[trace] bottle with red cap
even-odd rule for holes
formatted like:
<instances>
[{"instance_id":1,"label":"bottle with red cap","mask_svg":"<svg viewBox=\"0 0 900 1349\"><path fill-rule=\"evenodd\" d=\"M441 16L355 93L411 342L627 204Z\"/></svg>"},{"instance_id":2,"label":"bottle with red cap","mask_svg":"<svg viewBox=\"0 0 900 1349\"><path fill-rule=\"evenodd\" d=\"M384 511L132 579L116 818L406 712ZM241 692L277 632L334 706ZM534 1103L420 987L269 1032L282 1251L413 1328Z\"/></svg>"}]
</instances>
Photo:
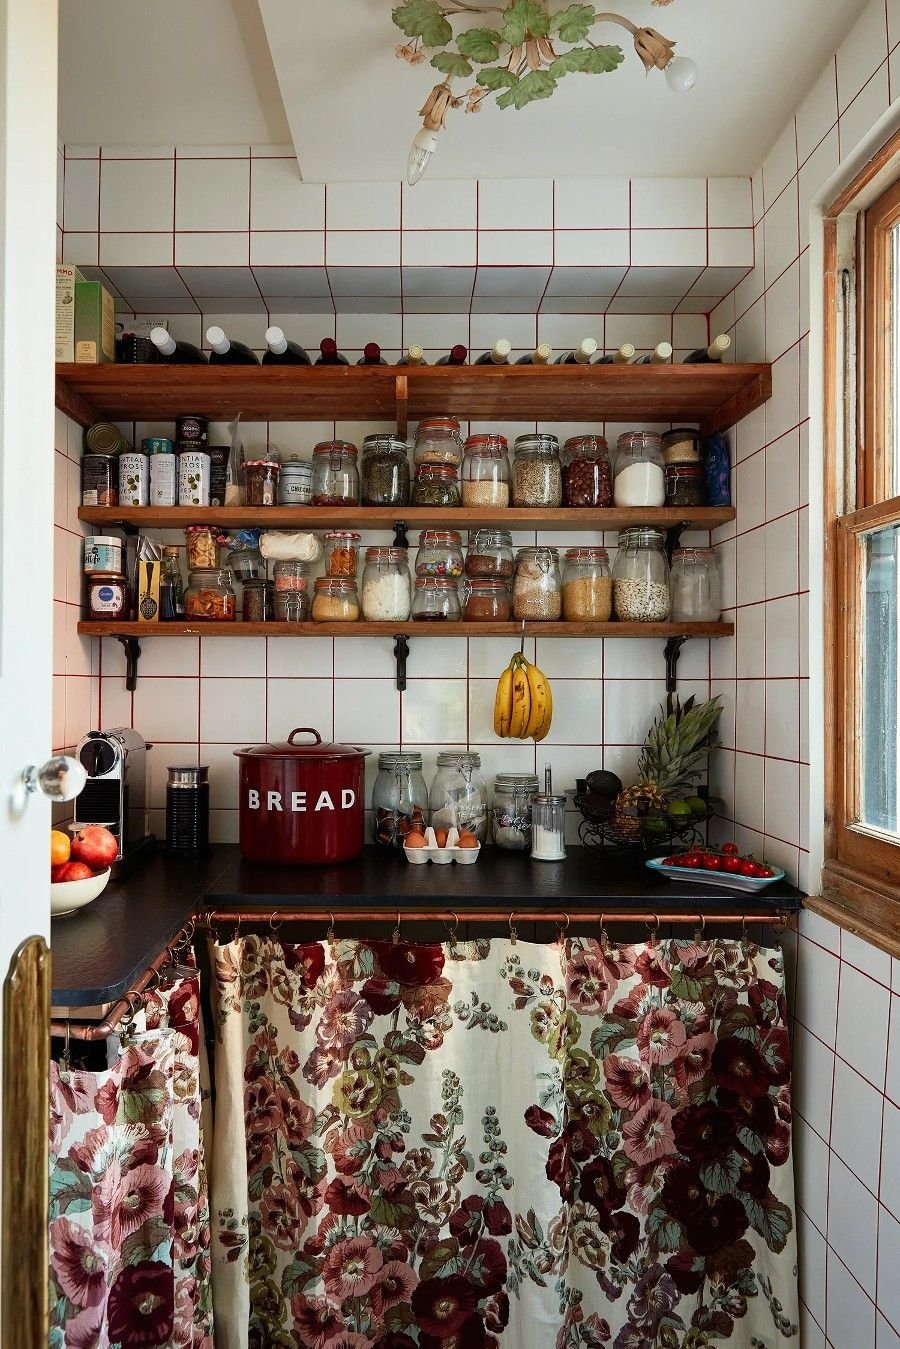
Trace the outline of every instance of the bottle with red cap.
<instances>
[{"instance_id":1,"label":"bottle with red cap","mask_svg":"<svg viewBox=\"0 0 900 1349\"><path fill-rule=\"evenodd\" d=\"M450 350L448 354L440 358L436 363L438 365L451 365L459 366L467 364L468 353L468 349L465 345L459 344L455 344Z\"/></svg>"},{"instance_id":2,"label":"bottle with red cap","mask_svg":"<svg viewBox=\"0 0 900 1349\"><path fill-rule=\"evenodd\" d=\"M340 352L334 339L330 338L323 338L319 345L320 355L315 362L316 365L349 365L348 359Z\"/></svg>"},{"instance_id":3,"label":"bottle with red cap","mask_svg":"<svg viewBox=\"0 0 900 1349\"><path fill-rule=\"evenodd\" d=\"M362 357L355 363L358 365L386 365L387 363L382 356L380 344L374 342L370 342L365 345Z\"/></svg>"}]
</instances>

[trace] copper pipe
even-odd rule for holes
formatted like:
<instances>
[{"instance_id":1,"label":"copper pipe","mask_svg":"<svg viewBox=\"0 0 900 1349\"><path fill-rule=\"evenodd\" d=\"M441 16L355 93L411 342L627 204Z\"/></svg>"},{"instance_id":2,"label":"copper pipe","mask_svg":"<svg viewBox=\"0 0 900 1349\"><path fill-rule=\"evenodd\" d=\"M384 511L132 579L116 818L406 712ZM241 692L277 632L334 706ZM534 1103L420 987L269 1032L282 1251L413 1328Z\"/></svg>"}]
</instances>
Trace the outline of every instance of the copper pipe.
<instances>
[{"instance_id":1,"label":"copper pipe","mask_svg":"<svg viewBox=\"0 0 900 1349\"><path fill-rule=\"evenodd\" d=\"M648 910L637 912L612 912L608 909L602 912L528 911L516 910L514 915L510 911L460 910L449 911L421 910L400 911L400 922L491 922L507 924L515 915L517 922L580 923L600 924L601 918L607 922L626 922L689 925L752 922L785 926L788 915L785 911L775 910L770 913L667 913ZM283 922L324 922L329 920L343 922L387 922L396 926L398 910L352 909L336 912L330 909L287 909L275 907L270 910L212 910L199 914L200 920L212 924L279 924Z\"/></svg>"}]
</instances>

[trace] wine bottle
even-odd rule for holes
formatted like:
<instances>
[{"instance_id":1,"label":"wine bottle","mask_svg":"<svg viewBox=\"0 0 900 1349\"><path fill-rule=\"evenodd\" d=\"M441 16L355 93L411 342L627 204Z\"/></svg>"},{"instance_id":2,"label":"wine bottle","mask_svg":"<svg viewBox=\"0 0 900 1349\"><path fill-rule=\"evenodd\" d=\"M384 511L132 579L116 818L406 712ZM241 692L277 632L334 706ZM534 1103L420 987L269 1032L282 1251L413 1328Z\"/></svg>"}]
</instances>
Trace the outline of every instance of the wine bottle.
<instances>
[{"instance_id":1,"label":"wine bottle","mask_svg":"<svg viewBox=\"0 0 900 1349\"><path fill-rule=\"evenodd\" d=\"M478 357L474 364L508 364L511 347L510 340L503 338L496 341L491 350Z\"/></svg>"},{"instance_id":2,"label":"wine bottle","mask_svg":"<svg viewBox=\"0 0 900 1349\"><path fill-rule=\"evenodd\" d=\"M460 344L455 344L450 350L448 354L440 358L436 363L438 365L449 365L459 366L467 364L468 351L467 346Z\"/></svg>"},{"instance_id":3,"label":"wine bottle","mask_svg":"<svg viewBox=\"0 0 900 1349\"><path fill-rule=\"evenodd\" d=\"M402 366L411 365L411 366L428 364L424 358L424 353L422 347L418 344L413 343L408 347L405 354L400 360L398 364Z\"/></svg>"},{"instance_id":4,"label":"wine bottle","mask_svg":"<svg viewBox=\"0 0 900 1349\"><path fill-rule=\"evenodd\" d=\"M300 345L287 339L282 329L276 326L272 326L266 329L265 337L267 348L262 357L261 364L266 365L272 364L281 365L311 365L310 357Z\"/></svg>"},{"instance_id":5,"label":"wine bottle","mask_svg":"<svg viewBox=\"0 0 900 1349\"><path fill-rule=\"evenodd\" d=\"M230 340L220 326L210 326L206 332L206 338L211 348L209 360L211 364L246 365L255 365L260 364L258 358L252 350L244 344Z\"/></svg>"},{"instance_id":6,"label":"wine bottle","mask_svg":"<svg viewBox=\"0 0 900 1349\"><path fill-rule=\"evenodd\" d=\"M635 349L632 343L623 343L614 352L606 354L598 358L595 364L624 364L631 363L635 355Z\"/></svg>"},{"instance_id":7,"label":"wine bottle","mask_svg":"<svg viewBox=\"0 0 900 1349\"><path fill-rule=\"evenodd\" d=\"M180 364L206 364L206 355L200 349L193 345L185 342L176 341L164 327L154 327L151 332L151 341L156 350L158 359L163 363Z\"/></svg>"},{"instance_id":8,"label":"wine bottle","mask_svg":"<svg viewBox=\"0 0 900 1349\"><path fill-rule=\"evenodd\" d=\"M338 349L335 340L331 338L324 338L320 343L320 355L315 362L316 365L350 365L348 360Z\"/></svg>"},{"instance_id":9,"label":"wine bottle","mask_svg":"<svg viewBox=\"0 0 900 1349\"><path fill-rule=\"evenodd\" d=\"M673 349L671 344L665 341L658 344L653 351L635 359L631 364L640 365L646 365L667 363L672 359Z\"/></svg>"},{"instance_id":10,"label":"wine bottle","mask_svg":"<svg viewBox=\"0 0 900 1349\"><path fill-rule=\"evenodd\" d=\"M713 339L707 348L694 350L684 358L684 363L710 363L721 362L733 343L728 335L722 334Z\"/></svg>"},{"instance_id":11,"label":"wine bottle","mask_svg":"<svg viewBox=\"0 0 900 1349\"><path fill-rule=\"evenodd\" d=\"M527 364L544 365L549 363L552 356L552 347L546 343L542 343L535 348L533 352L519 358L516 364Z\"/></svg>"},{"instance_id":12,"label":"wine bottle","mask_svg":"<svg viewBox=\"0 0 900 1349\"><path fill-rule=\"evenodd\" d=\"M589 364L597 350L598 344L593 338L585 338L580 343L577 348L562 355L557 359L556 364Z\"/></svg>"},{"instance_id":13,"label":"wine bottle","mask_svg":"<svg viewBox=\"0 0 900 1349\"><path fill-rule=\"evenodd\" d=\"M355 363L358 365L385 365L388 363L382 358L380 345L374 342L370 342L365 345L362 357Z\"/></svg>"}]
</instances>

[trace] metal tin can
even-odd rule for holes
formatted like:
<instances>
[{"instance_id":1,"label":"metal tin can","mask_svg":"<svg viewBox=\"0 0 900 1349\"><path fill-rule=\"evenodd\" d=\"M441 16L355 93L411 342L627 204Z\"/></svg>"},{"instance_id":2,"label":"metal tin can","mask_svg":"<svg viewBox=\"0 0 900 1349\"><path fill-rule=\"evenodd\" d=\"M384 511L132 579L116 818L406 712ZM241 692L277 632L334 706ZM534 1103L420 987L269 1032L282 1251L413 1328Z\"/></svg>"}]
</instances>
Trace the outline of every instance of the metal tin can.
<instances>
[{"instance_id":1,"label":"metal tin can","mask_svg":"<svg viewBox=\"0 0 900 1349\"><path fill-rule=\"evenodd\" d=\"M83 507L111 507L119 504L118 485L119 464L117 455L109 453L86 453L81 460L81 503Z\"/></svg>"},{"instance_id":2,"label":"metal tin can","mask_svg":"<svg viewBox=\"0 0 900 1349\"><path fill-rule=\"evenodd\" d=\"M174 507L177 499L177 467L173 441L167 440L146 440L142 442L145 448L154 447L150 449L150 477L149 500L151 507Z\"/></svg>"},{"instance_id":3,"label":"metal tin can","mask_svg":"<svg viewBox=\"0 0 900 1349\"><path fill-rule=\"evenodd\" d=\"M281 464L281 472L278 485L278 505L309 505L312 498L312 465L301 460L289 460Z\"/></svg>"},{"instance_id":4,"label":"metal tin can","mask_svg":"<svg viewBox=\"0 0 900 1349\"><path fill-rule=\"evenodd\" d=\"M176 433L176 439L180 444L184 442L206 442L208 438L208 419L195 415L185 415L176 419L175 425Z\"/></svg>"},{"instance_id":5,"label":"metal tin can","mask_svg":"<svg viewBox=\"0 0 900 1349\"><path fill-rule=\"evenodd\" d=\"M119 502L122 506L145 507L149 505L149 458L145 453L129 452L119 455Z\"/></svg>"},{"instance_id":6,"label":"metal tin can","mask_svg":"<svg viewBox=\"0 0 900 1349\"><path fill-rule=\"evenodd\" d=\"M204 451L182 450L178 456L178 506L210 506L210 455Z\"/></svg>"},{"instance_id":7,"label":"metal tin can","mask_svg":"<svg viewBox=\"0 0 900 1349\"><path fill-rule=\"evenodd\" d=\"M111 536L88 536L84 538L83 570L89 576L95 573L121 573L123 545L121 539Z\"/></svg>"},{"instance_id":8,"label":"metal tin can","mask_svg":"<svg viewBox=\"0 0 900 1349\"><path fill-rule=\"evenodd\" d=\"M114 423L106 422L98 422L87 428L84 435L85 450L92 453L117 455L132 448L121 431Z\"/></svg>"}]
</instances>

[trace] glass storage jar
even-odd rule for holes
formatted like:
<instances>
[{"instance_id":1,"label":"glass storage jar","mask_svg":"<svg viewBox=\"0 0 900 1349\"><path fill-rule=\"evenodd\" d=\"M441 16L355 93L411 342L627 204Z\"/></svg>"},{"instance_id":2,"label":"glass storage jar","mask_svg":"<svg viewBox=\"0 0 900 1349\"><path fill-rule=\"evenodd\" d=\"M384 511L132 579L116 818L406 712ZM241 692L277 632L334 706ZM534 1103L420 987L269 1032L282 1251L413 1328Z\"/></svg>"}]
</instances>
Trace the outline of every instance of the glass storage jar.
<instances>
[{"instance_id":1,"label":"glass storage jar","mask_svg":"<svg viewBox=\"0 0 900 1349\"><path fill-rule=\"evenodd\" d=\"M454 827L474 833L480 843L486 842L487 832L487 788L481 772L481 759L478 753L455 750L439 752L437 760L437 772L429 791L430 823L436 829Z\"/></svg>"},{"instance_id":2,"label":"glass storage jar","mask_svg":"<svg viewBox=\"0 0 900 1349\"><path fill-rule=\"evenodd\" d=\"M661 436L655 433L629 432L618 436L613 489L615 507L658 507L665 503L665 492Z\"/></svg>"},{"instance_id":3,"label":"glass storage jar","mask_svg":"<svg viewBox=\"0 0 900 1349\"><path fill-rule=\"evenodd\" d=\"M241 618L244 622L261 623L271 621L274 615L274 589L272 583L262 578L247 581L243 584L242 591Z\"/></svg>"},{"instance_id":4,"label":"glass storage jar","mask_svg":"<svg viewBox=\"0 0 900 1349\"><path fill-rule=\"evenodd\" d=\"M508 506L510 493L509 482L508 442L505 436L492 434L483 434L467 437L461 474L461 493L463 506L502 508Z\"/></svg>"},{"instance_id":5,"label":"glass storage jar","mask_svg":"<svg viewBox=\"0 0 900 1349\"><path fill-rule=\"evenodd\" d=\"M558 550L549 546L519 548L516 559L516 570L513 591L513 615L516 620L556 621L560 619L562 610L561 589Z\"/></svg>"},{"instance_id":6,"label":"glass storage jar","mask_svg":"<svg viewBox=\"0 0 900 1349\"><path fill-rule=\"evenodd\" d=\"M414 463L417 469L420 464L436 464L451 465L458 468L462 460L463 448L460 424L457 419L448 417L428 417L419 421L417 429L414 452Z\"/></svg>"},{"instance_id":7,"label":"glass storage jar","mask_svg":"<svg viewBox=\"0 0 900 1349\"><path fill-rule=\"evenodd\" d=\"M503 530L480 529L470 532L465 565L465 574L469 577L485 576L502 578L508 581L513 577L515 567L511 533Z\"/></svg>"},{"instance_id":8,"label":"glass storage jar","mask_svg":"<svg viewBox=\"0 0 900 1349\"><path fill-rule=\"evenodd\" d=\"M286 460L282 463L278 486L278 505L307 505L311 503L312 495L312 465L304 460Z\"/></svg>"},{"instance_id":9,"label":"glass storage jar","mask_svg":"<svg viewBox=\"0 0 900 1349\"><path fill-rule=\"evenodd\" d=\"M462 616L456 581L449 578L434 576L417 576L411 610L412 621L459 621Z\"/></svg>"},{"instance_id":10,"label":"glass storage jar","mask_svg":"<svg viewBox=\"0 0 900 1349\"><path fill-rule=\"evenodd\" d=\"M671 616L673 620L688 620L708 622L718 622L721 617L721 581L716 550L705 548L686 548L676 550L673 556L670 585L671 591Z\"/></svg>"},{"instance_id":11,"label":"glass storage jar","mask_svg":"<svg viewBox=\"0 0 900 1349\"><path fill-rule=\"evenodd\" d=\"M259 550L252 548L234 548L227 555L227 565L234 578L243 583L249 581L258 579L265 576L265 562Z\"/></svg>"},{"instance_id":12,"label":"glass storage jar","mask_svg":"<svg viewBox=\"0 0 900 1349\"><path fill-rule=\"evenodd\" d=\"M705 487L702 470L699 465L669 464L665 468L665 505L670 506L694 507L705 505Z\"/></svg>"},{"instance_id":13,"label":"glass storage jar","mask_svg":"<svg viewBox=\"0 0 900 1349\"><path fill-rule=\"evenodd\" d=\"M313 506L354 506L360 503L360 485L357 461L358 451L352 443L341 440L334 440L318 443L313 450L312 502Z\"/></svg>"},{"instance_id":14,"label":"glass storage jar","mask_svg":"<svg viewBox=\"0 0 900 1349\"><path fill-rule=\"evenodd\" d=\"M218 531L212 527L203 525L185 527L185 533L188 570L209 569L218 567L219 550Z\"/></svg>"},{"instance_id":15,"label":"glass storage jar","mask_svg":"<svg viewBox=\"0 0 900 1349\"><path fill-rule=\"evenodd\" d=\"M390 752L380 753L378 760L378 771L372 792L373 835L375 843L388 848L399 848L403 846L408 835L414 832L424 833L428 817L428 792L422 772L422 754L417 752Z\"/></svg>"},{"instance_id":16,"label":"glass storage jar","mask_svg":"<svg viewBox=\"0 0 900 1349\"><path fill-rule=\"evenodd\" d=\"M244 463L246 506L263 507L276 506L278 499L278 486L280 474L280 463L273 460L249 460Z\"/></svg>"},{"instance_id":17,"label":"glass storage jar","mask_svg":"<svg viewBox=\"0 0 900 1349\"><path fill-rule=\"evenodd\" d=\"M622 530L618 537L618 549L612 572L613 582L613 600L616 618L626 622L663 622L668 619L670 610L669 567L664 545L664 536L661 531L639 526Z\"/></svg>"},{"instance_id":18,"label":"glass storage jar","mask_svg":"<svg viewBox=\"0 0 900 1349\"><path fill-rule=\"evenodd\" d=\"M228 570L215 568L203 568L190 571L188 584L184 598L186 620L234 621L236 606L231 574Z\"/></svg>"},{"instance_id":19,"label":"glass storage jar","mask_svg":"<svg viewBox=\"0 0 900 1349\"><path fill-rule=\"evenodd\" d=\"M564 446L562 478L563 484L563 505L567 507L590 507L607 508L613 505L612 472L607 443L603 436L593 435L583 435L567 439Z\"/></svg>"},{"instance_id":20,"label":"glass storage jar","mask_svg":"<svg viewBox=\"0 0 900 1349\"><path fill-rule=\"evenodd\" d=\"M363 619L374 622L389 621L404 622L409 619L411 603L411 585L406 548L380 547L369 547L366 552L361 598Z\"/></svg>"},{"instance_id":21,"label":"glass storage jar","mask_svg":"<svg viewBox=\"0 0 900 1349\"><path fill-rule=\"evenodd\" d=\"M355 579L325 576L315 580L315 591L312 606L312 619L316 622L354 622L359 619L360 611L356 583Z\"/></svg>"},{"instance_id":22,"label":"glass storage jar","mask_svg":"<svg viewBox=\"0 0 900 1349\"><path fill-rule=\"evenodd\" d=\"M567 550L562 587L562 613L565 621L610 622L612 610L612 584L607 551L604 547L574 547Z\"/></svg>"},{"instance_id":23,"label":"glass storage jar","mask_svg":"<svg viewBox=\"0 0 900 1349\"><path fill-rule=\"evenodd\" d=\"M510 851L524 851L530 847L532 823L532 799L539 789L538 776L527 774L499 774L495 777L492 803L493 837L496 846Z\"/></svg>"},{"instance_id":24,"label":"glass storage jar","mask_svg":"<svg viewBox=\"0 0 900 1349\"><path fill-rule=\"evenodd\" d=\"M699 465L701 461L701 438L698 430L690 428L674 428L662 435L663 458L665 464L686 464Z\"/></svg>"},{"instance_id":25,"label":"glass storage jar","mask_svg":"<svg viewBox=\"0 0 900 1349\"><path fill-rule=\"evenodd\" d=\"M420 533L416 558L415 571L417 576L437 576L455 578L461 577L464 571L461 538L457 531L432 529L424 530Z\"/></svg>"},{"instance_id":26,"label":"glass storage jar","mask_svg":"<svg viewBox=\"0 0 900 1349\"><path fill-rule=\"evenodd\" d=\"M274 596L274 618L276 622L293 623L302 623L307 621L309 616L309 594L297 591L280 591L276 590Z\"/></svg>"},{"instance_id":27,"label":"glass storage jar","mask_svg":"<svg viewBox=\"0 0 900 1349\"><path fill-rule=\"evenodd\" d=\"M275 561L273 568L274 586L275 594L284 592L307 593L309 588L309 563L298 560Z\"/></svg>"},{"instance_id":28,"label":"glass storage jar","mask_svg":"<svg viewBox=\"0 0 900 1349\"><path fill-rule=\"evenodd\" d=\"M514 451L512 505L519 507L559 507L562 500L562 478L558 437L554 435L541 433L523 435L516 438Z\"/></svg>"},{"instance_id":29,"label":"glass storage jar","mask_svg":"<svg viewBox=\"0 0 900 1349\"><path fill-rule=\"evenodd\" d=\"M412 505L417 506L446 507L455 507L461 504L459 480L457 468L450 464L425 463L417 467L412 492Z\"/></svg>"},{"instance_id":30,"label":"glass storage jar","mask_svg":"<svg viewBox=\"0 0 900 1349\"><path fill-rule=\"evenodd\" d=\"M463 620L469 622L508 622L511 617L511 601L507 581L497 578L480 577L467 580L464 587L465 599L463 610Z\"/></svg>"},{"instance_id":31,"label":"glass storage jar","mask_svg":"<svg viewBox=\"0 0 900 1349\"><path fill-rule=\"evenodd\" d=\"M382 506L399 506L408 505L410 501L410 474L407 442L388 434L372 434L364 438L362 448L361 475L361 496L363 505Z\"/></svg>"},{"instance_id":32,"label":"glass storage jar","mask_svg":"<svg viewBox=\"0 0 900 1349\"><path fill-rule=\"evenodd\" d=\"M323 536L325 560L325 572L326 576L356 578L358 569L358 554L361 534L351 531L328 531Z\"/></svg>"}]
</instances>

